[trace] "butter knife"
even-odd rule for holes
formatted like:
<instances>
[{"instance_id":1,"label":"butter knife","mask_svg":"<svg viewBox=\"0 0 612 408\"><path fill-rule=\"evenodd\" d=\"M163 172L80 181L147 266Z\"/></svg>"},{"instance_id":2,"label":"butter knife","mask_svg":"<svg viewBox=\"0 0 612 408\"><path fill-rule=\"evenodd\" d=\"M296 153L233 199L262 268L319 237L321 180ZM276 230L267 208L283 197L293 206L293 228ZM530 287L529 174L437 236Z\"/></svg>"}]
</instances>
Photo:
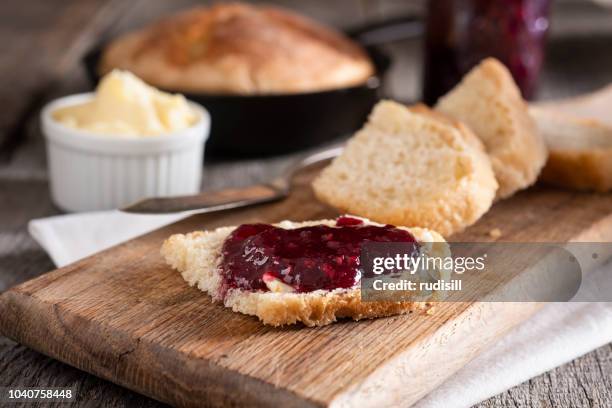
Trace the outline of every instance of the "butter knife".
<instances>
[{"instance_id":1,"label":"butter knife","mask_svg":"<svg viewBox=\"0 0 612 408\"><path fill-rule=\"evenodd\" d=\"M336 146L304 157L296 161L280 176L267 183L260 184L242 188L234 188L204 192L199 194L186 196L160 197L147 198L120 209L127 213L158 214L188 211L194 211L205 213L229 209L245 207L258 204L282 200L290 194L291 182L295 174L304 168L332 159L342 152L343 146Z\"/></svg>"}]
</instances>

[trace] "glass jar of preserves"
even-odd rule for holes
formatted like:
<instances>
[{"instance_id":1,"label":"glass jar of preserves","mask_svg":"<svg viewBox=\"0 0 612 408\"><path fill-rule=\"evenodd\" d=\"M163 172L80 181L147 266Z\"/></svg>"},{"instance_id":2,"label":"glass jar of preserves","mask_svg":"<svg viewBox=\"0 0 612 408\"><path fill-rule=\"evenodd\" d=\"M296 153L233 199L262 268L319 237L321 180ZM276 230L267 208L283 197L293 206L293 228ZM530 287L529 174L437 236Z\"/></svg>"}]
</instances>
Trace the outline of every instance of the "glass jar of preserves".
<instances>
[{"instance_id":1,"label":"glass jar of preserves","mask_svg":"<svg viewBox=\"0 0 612 408\"><path fill-rule=\"evenodd\" d=\"M549 23L550 0L429 0L426 29L423 98L427 104L432 104L459 82L464 74L486 57L495 57L507 66L525 98L530 100L534 97L537 83L544 57L544 49Z\"/></svg>"}]
</instances>

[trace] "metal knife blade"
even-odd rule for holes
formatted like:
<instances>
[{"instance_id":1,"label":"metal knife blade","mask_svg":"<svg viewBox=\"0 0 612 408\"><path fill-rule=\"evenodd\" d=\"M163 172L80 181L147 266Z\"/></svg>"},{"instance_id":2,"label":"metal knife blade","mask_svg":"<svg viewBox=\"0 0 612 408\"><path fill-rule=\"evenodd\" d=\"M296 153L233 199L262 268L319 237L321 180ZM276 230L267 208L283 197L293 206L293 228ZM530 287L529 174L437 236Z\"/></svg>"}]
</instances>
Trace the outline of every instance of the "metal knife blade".
<instances>
[{"instance_id":1,"label":"metal knife blade","mask_svg":"<svg viewBox=\"0 0 612 408\"><path fill-rule=\"evenodd\" d=\"M288 194L288 189L278 187L271 184L260 184L238 189L227 189L207 192L196 195L168 197L155 197L142 200L121 209L121 211L132 213L153 214L169 213L193 210L198 210L198 212L209 212L248 206L256 204L276 201L285 198Z\"/></svg>"},{"instance_id":2,"label":"metal knife blade","mask_svg":"<svg viewBox=\"0 0 612 408\"><path fill-rule=\"evenodd\" d=\"M170 213L194 210L202 213L244 207L257 204L276 201L286 198L289 194L293 176L299 171L310 166L327 161L339 155L343 149L342 145L330 147L301 158L295 162L284 172L278 177L268 183L255 185L243 188L204 192L200 194L188 196L162 197L155 197L142 200L121 209L121 211L132 213L155 214Z\"/></svg>"}]
</instances>

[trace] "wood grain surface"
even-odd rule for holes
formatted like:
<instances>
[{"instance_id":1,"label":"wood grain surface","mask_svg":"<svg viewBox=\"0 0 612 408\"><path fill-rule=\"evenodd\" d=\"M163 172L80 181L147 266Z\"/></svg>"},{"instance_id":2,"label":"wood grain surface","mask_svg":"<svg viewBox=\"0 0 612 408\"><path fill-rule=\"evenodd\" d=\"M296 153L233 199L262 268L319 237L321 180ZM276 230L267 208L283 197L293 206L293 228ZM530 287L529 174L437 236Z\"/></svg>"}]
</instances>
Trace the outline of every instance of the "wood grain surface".
<instances>
[{"instance_id":1,"label":"wood grain surface","mask_svg":"<svg viewBox=\"0 0 612 408\"><path fill-rule=\"evenodd\" d=\"M534 303L440 303L431 312L358 322L342 322L321 328L290 327L278 329L264 326L255 318L234 313L220 305L212 303L208 296L186 285L178 273L165 265L159 254L159 246L170 234L251 222L275 222L285 219L297 221L335 216L336 212L316 201L309 184L315 170L297 175L290 197L283 202L216 214L196 215L20 285L0 295L0 331L8 337L59 360L159 400L181 406L219 406L236 405L269 406L410 406L473 358L478 353L542 306ZM498 204L476 225L452 239L461 242L492 240L488 233L493 226L504 228L503 240L517 242L564 242L572 240L612 240L612 195L582 194L535 188Z\"/></svg>"},{"instance_id":2,"label":"wood grain surface","mask_svg":"<svg viewBox=\"0 0 612 408\"><path fill-rule=\"evenodd\" d=\"M44 148L37 121L38 107L51 98L90 89L80 65L80 58L89 47L98 41L147 22L170 11L203 2L199 0L137 0L128 2L117 0L29 0L25 2L0 2L0 32L6 40L0 43L0 71L5 85L0 90L0 251L0 292L41 274L53 268L51 260L27 233L26 225L29 219L59 214L49 199ZM555 2L547 60L540 86L540 97L546 99L571 96L596 89L612 81L612 53L608 52L612 34L612 14L591 2L559 0ZM608 344L586 355L480 403L477 407L612 407L612 344ZM78 391L74 407L159 407L163 404L62 363L0 336L0 386L72 387ZM342 0L338 2L269 0L301 11L316 18L341 27L420 10L423 1L406 2L393 0ZM242 186L267 181L279 174L292 159L291 155L262 161L254 160L211 162L206 165L202 188L206 190ZM420 45L418 41L398 41L384 47L395 58L385 86L388 95L405 100L413 100L418 97L420 85ZM45 407L57 404L37 403L31 406ZM488 226L483 226L481 233L486 234Z\"/></svg>"}]
</instances>

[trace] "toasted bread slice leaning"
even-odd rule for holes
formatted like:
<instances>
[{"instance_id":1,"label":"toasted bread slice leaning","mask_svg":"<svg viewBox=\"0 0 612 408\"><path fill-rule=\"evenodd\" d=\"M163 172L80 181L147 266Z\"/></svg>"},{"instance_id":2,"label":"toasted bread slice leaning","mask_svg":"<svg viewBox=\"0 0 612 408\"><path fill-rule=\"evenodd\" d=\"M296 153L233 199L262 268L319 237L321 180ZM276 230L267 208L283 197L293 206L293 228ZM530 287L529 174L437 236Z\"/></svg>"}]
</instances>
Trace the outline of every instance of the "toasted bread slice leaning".
<instances>
[{"instance_id":1,"label":"toasted bread slice leaning","mask_svg":"<svg viewBox=\"0 0 612 408\"><path fill-rule=\"evenodd\" d=\"M545 139L549 150L549 157L540 179L549 184L580 190L590 190L605 192L612 190L612 118L609 114L612 103L612 84L606 88L595 93L558 102L548 102L530 106L530 112L536 121L539 130Z\"/></svg>"},{"instance_id":2,"label":"toasted bread slice leaning","mask_svg":"<svg viewBox=\"0 0 612 408\"><path fill-rule=\"evenodd\" d=\"M435 109L466 123L483 142L490 157L499 186L496 198L505 198L534 183L546 161L547 151L544 140L537 131L535 123L529 114L527 105L523 100L518 89L509 72L498 60L487 58L465 76L461 83L438 101Z\"/></svg>"},{"instance_id":3,"label":"toasted bread slice leaning","mask_svg":"<svg viewBox=\"0 0 612 408\"><path fill-rule=\"evenodd\" d=\"M219 268L222 256L221 251L223 243L235 227L224 227L211 231L200 231L172 236L164 242L161 252L167 263L179 271L187 282L212 296L214 300L223 301L225 306L236 312L256 316L265 324L276 326L286 325L301 322L308 326L320 326L329 324L340 318L351 318L356 320L402 314L424 309L428 307L427 303L402 301L362 302L360 285L347 289L338 289L331 291L321 290L305 293L282 292L282 287L269 292L232 289L222 298L220 292L222 278ZM429 253L436 256L444 256L448 254L448 247L442 236L435 232L420 228L406 228L412 235L427 248ZM321 220L296 223L284 220L276 226L289 229L315 225L335 225L335 220ZM364 219L367 224L376 224Z\"/></svg>"},{"instance_id":4,"label":"toasted bread slice leaning","mask_svg":"<svg viewBox=\"0 0 612 408\"><path fill-rule=\"evenodd\" d=\"M383 101L376 105L364 127L349 140L342 154L333 161L313 182L314 193L322 201L345 212L356 214L383 223L430 228L446 236L462 230L473 223L491 207L497 186L490 162L479 140L468 128L453 120L447 119L423 106L410 108L391 101Z\"/></svg>"}]
</instances>

